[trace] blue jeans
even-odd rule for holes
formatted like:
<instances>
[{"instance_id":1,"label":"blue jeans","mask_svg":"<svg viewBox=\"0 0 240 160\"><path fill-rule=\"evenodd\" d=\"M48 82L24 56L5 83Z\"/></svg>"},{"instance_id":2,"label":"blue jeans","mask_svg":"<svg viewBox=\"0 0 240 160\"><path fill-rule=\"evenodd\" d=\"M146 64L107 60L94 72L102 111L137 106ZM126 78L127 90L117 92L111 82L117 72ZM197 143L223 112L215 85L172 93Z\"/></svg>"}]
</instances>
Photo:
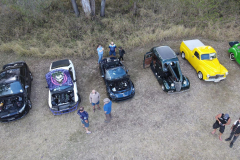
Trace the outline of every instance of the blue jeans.
<instances>
[{"instance_id":1,"label":"blue jeans","mask_svg":"<svg viewBox=\"0 0 240 160\"><path fill-rule=\"evenodd\" d=\"M104 54L99 54L98 55L99 57L98 62L99 64L102 59L103 55Z\"/></svg>"}]
</instances>

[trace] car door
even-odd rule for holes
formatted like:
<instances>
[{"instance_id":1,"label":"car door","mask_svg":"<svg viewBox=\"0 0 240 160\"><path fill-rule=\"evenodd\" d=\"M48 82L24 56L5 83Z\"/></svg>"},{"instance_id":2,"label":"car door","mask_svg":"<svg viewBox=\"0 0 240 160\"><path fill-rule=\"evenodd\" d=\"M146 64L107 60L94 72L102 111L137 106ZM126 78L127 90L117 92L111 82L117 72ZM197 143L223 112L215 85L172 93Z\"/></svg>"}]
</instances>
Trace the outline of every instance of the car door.
<instances>
[{"instance_id":1,"label":"car door","mask_svg":"<svg viewBox=\"0 0 240 160\"><path fill-rule=\"evenodd\" d=\"M240 42L238 45L237 43L236 50L236 58L235 56L236 61L240 64Z\"/></svg>"},{"instance_id":2,"label":"car door","mask_svg":"<svg viewBox=\"0 0 240 160\"><path fill-rule=\"evenodd\" d=\"M143 68L145 68L149 67L152 61L153 52L152 54L152 52L148 52L144 55Z\"/></svg>"},{"instance_id":3,"label":"car door","mask_svg":"<svg viewBox=\"0 0 240 160\"><path fill-rule=\"evenodd\" d=\"M190 60L191 64L195 69L196 71L199 64L200 59L200 55L199 54L196 50L193 55L190 57L188 57L192 60Z\"/></svg>"}]
</instances>

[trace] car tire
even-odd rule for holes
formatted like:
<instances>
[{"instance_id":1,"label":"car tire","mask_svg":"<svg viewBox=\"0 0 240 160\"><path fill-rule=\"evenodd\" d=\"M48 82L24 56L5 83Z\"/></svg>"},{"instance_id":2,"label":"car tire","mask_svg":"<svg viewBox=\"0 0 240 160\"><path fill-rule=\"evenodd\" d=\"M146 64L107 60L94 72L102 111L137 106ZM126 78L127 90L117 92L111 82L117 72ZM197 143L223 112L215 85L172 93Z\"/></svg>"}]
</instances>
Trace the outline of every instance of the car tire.
<instances>
[{"instance_id":1,"label":"car tire","mask_svg":"<svg viewBox=\"0 0 240 160\"><path fill-rule=\"evenodd\" d=\"M230 60L233 61L235 60L234 55L233 53L230 53Z\"/></svg>"},{"instance_id":2,"label":"car tire","mask_svg":"<svg viewBox=\"0 0 240 160\"><path fill-rule=\"evenodd\" d=\"M203 80L203 75L201 71L199 71L198 74L197 74L199 79L202 80Z\"/></svg>"},{"instance_id":3,"label":"car tire","mask_svg":"<svg viewBox=\"0 0 240 160\"><path fill-rule=\"evenodd\" d=\"M183 51L181 54L182 59L185 59L185 53Z\"/></svg>"},{"instance_id":4,"label":"car tire","mask_svg":"<svg viewBox=\"0 0 240 160\"><path fill-rule=\"evenodd\" d=\"M30 99L29 98L27 102L28 102L29 109L32 109L32 104Z\"/></svg>"}]
</instances>

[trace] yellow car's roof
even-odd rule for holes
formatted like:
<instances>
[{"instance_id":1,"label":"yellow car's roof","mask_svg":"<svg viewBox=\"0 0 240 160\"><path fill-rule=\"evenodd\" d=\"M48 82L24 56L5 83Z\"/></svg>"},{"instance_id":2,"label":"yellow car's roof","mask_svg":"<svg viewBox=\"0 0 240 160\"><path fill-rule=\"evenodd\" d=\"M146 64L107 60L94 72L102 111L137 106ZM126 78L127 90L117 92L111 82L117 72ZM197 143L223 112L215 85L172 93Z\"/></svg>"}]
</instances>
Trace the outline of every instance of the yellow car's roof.
<instances>
[{"instance_id":1,"label":"yellow car's roof","mask_svg":"<svg viewBox=\"0 0 240 160\"><path fill-rule=\"evenodd\" d=\"M198 49L200 56L201 54L212 53L216 53L216 51L212 48L214 47L208 46L204 46L200 47L197 47L197 51Z\"/></svg>"}]
</instances>

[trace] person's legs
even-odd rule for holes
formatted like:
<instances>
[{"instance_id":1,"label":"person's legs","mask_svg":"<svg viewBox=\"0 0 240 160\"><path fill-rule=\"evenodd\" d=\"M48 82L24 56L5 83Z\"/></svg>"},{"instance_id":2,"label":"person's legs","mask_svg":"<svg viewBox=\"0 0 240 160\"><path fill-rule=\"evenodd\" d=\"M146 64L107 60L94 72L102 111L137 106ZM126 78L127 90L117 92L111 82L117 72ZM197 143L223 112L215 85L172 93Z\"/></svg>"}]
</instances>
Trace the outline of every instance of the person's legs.
<instances>
[{"instance_id":1,"label":"person's legs","mask_svg":"<svg viewBox=\"0 0 240 160\"><path fill-rule=\"evenodd\" d=\"M221 142L222 140L222 138L221 137L225 129L225 126L220 126L219 132L220 130L219 139Z\"/></svg>"},{"instance_id":2,"label":"person's legs","mask_svg":"<svg viewBox=\"0 0 240 160\"><path fill-rule=\"evenodd\" d=\"M210 133L215 134L216 130L215 128L214 130Z\"/></svg>"},{"instance_id":3,"label":"person's legs","mask_svg":"<svg viewBox=\"0 0 240 160\"><path fill-rule=\"evenodd\" d=\"M112 118L111 113L109 114L110 120Z\"/></svg>"},{"instance_id":4,"label":"person's legs","mask_svg":"<svg viewBox=\"0 0 240 160\"><path fill-rule=\"evenodd\" d=\"M99 54L101 55L97 55L99 56L98 63L99 64L102 59L103 55L104 54Z\"/></svg>"},{"instance_id":5,"label":"person's legs","mask_svg":"<svg viewBox=\"0 0 240 160\"><path fill-rule=\"evenodd\" d=\"M233 130L230 134L229 138L225 139L225 141L230 141L232 138L234 134Z\"/></svg>"},{"instance_id":6,"label":"person's legs","mask_svg":"<svg viewBox=\"0 0 240 160\"><path fill-rule=\"evenodd\" d=\"M213 124L213 128L214 130L210 133L215 134L217 127L218 129L220 125L216 122Z\"/></svg>"},{"instance_id":7,"label":"person's legs","mask_svg":"<svg viewBox=\"0 0 240 160\"><path fill-rule=\"evenodd\" d=\"M94 113L95 111L95 103L92 103L93 109Z\"/></svg>"},{"instance_id":8,"label":"person's legs","mask_svg":"<svg viewBox=\"0 0 240 160\"><path fill-rule=\"evenodd\" d=\"M106 121L106 123L110 122L110 115L105 113L106 117L105 123Z\"/></svg>"},{"instance_id":9,"label":"person's legs","mask_svg":"<svg viewBox=\"0 0 240 160\"><path fill-rule=\"evenodd\" d=\"M89 126L89 120L88 123L84 122L86 133L88 134L92 133L88 130Z\"/></svg>"},{"instance_id":10,"label":"person's legs","mask_svg":"<svg viewBox=\"0 0 240 160\"><path fill-rule=\"evenodd\" d=\"M239 136L235 136L234 134L233 141L232 139L231 143L234 143L237 139Z\"/></svg>"},{"instance_id":11,"label":"person's legs","mask_svg":"<svg viewBox=\"0 0 240 160\"><path fill-rule=\"evenodd\" d=\"M99 105L99 101L96 103L99 110L101 109Z\"/></svg>"}]
</instances>

